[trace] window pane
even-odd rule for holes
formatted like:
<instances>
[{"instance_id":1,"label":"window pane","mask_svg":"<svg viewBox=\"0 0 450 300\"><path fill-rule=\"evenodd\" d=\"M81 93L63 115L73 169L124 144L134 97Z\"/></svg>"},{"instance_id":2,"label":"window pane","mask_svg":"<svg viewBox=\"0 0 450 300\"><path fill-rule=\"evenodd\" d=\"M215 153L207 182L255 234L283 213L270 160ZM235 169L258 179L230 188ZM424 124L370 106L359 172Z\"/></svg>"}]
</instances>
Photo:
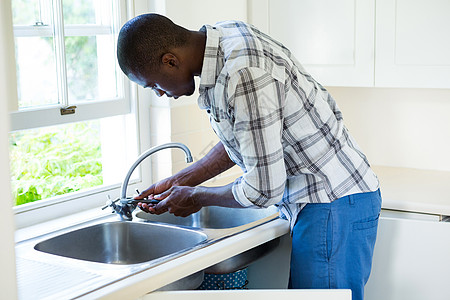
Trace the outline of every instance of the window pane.
<instances>
[{"instance_id":1,"label":"window pane","mask_svg":"<svg viewBox=\"0 0 450 300\"><path fill-rule=\"evenodd\" d=\"M112 35L99 35L97 36L74 36L65 38L68 90L70 103L85 101L113 99L118 96L116 65L114 56Z\"/></svg>"},{"instance_id":2,"label":"window pane","mask_svg":"<svg viewBox=\"0 0 450 300\"><path fill-rule=\"evenodd\" d=\"M137 142L135 138L135 119L129 114L88 121L14 132L10 133L10 156L11 184L16 205L18 205L103 185L111 185L121 183L131 165L137 157ZM135 179L139 177L139 172L134 172L131 178Z\"/></svg>"},{"instance_id":3,"label":"window pane","mask_svg":"<svg viewBox=\"0 0 450 300\"><path fill-rule=\"evenodd\" d=\"M53 38L49 37L19 37L15 39L16 53L17 82L18 88L19 108L43 105L58 104L58 96L56 72L56 66L53 42Z\"/></svg>"},{"instance_id":4,"label":"window pane","mask_svg":"<svg viewBox=\"0 0 450 300\"><path fill-rule=\"evenodd\" d=\"M115 58L114 37L112 30L112 8L113 2L108 0L66 0L63 1L64 19L66 30L65 44L69 101L71 103L83 101L88 101L110 99L118 98L117 74ZM88 25L86 24L102 25L99 27L92 27L85 29L85 27L75 25Z\"/></svg>"},{"instance_id":5,"label":"window pane","mask_svg":"<svg viewBox=\"0 0 450 300\"><path fill-rule=\"evenodd\" d=\"M11 181L16 205L18 205L72 192L91 187L102 185L103 181L102 174L100 131L99 121L94 121L77 123L10 133Z\"/></svg>"},{"instance_id":6,"label":"window pane","mask_svg":"<svg viewBox=\"0 0 450 300\"><path fill-rule=\"evenodd\" d=\"M111 7L112 1L108 0L63 0L63 6L64 20L66 25L77 24L91 24L106 25L110 24L111 16Z\"/></svg>"},{"instance_id":7,"label":"window pane","mask_svg":"<svg viewBox=\"0 0 450 300\"><path fill-rule=\"evenodd\" d=\"M51 4L50 0L12 0L12 5L13 25L47 25L51 24Z\"/></svg>"},{"instance_id":8,"label":"window pane","mask_svg":"<svg viewBox=\"0 0 450 300\"><path fill-rule=\"evenodd\" d=\"M63 0L63 8L64 18L65 24L95 24L95 8L93 0Z\"/></svg>"},{"instance_id":9,"label":"window pane","mask_svg":"<svg viewBox=\"0 0 450 300\"><path fill-rule=\"evenodd\" d=\"M63 5L65 33L64 44L65 48L63 53L54 49L61 49L55 46L56 37L51 37L54 30L52 22L52 14L59 13L52 4L52 0L12 0L16 41L16 48L19 103L19 108L33 107L60 104L68 105L89 101L89 102L115 99L121 97L117 66L115 59L115 34L113 30L113 7L118 1L104 0L61 0ZM60 67L65 63L66 77ZM64 92L67 88L67 100ZM64 53L66 59L62 61Z\"/></svg>"},{"instance_id":10,"label":"window pane","mask_svg":"<svg viewBox=\"0 0 450 300\"><path fill-rule=\"evenodd\" d=\"M97 47L95 37L79 36L74 37L65 37L66 56L67 76L68 83L69 101L78 100L89 100L98 98L98 76L97 53Z\"/></svg>"}]
</instances>

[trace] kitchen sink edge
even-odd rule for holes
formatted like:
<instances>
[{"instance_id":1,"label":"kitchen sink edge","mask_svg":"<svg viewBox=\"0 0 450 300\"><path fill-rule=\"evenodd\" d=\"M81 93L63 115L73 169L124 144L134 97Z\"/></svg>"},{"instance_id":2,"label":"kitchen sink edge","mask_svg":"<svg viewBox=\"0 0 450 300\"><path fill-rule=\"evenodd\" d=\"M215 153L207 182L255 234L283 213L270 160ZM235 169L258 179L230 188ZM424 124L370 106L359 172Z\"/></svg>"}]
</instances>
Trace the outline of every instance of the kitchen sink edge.
<instances>
[{"instance_id":1,"label":"kitchen sink edge","mask_svg":"<svg viewBox=\"0 0 450 300\"><path fill-rule=\"evenodd\" d=\"M74 298L81 297L88 294L93 291L98 290L156 267L173 260L224 240L235 235L239 234L272 221L278 219L278 214L274 214L265 218L240 226L232 228L220 229L187 228L186 226L171 225L162 223L162 226L175 227L179 227L189 230L203 233L207 237L204 241L195 246L174 253L166 256L149 261L135 264L125 265L115 265L86 261L45 253L34 249L35 245L41 242L49 239L72 231L107 222L117 221L118 217L114 215L103 216L38 235L18 242L16 244L16 256L18 268L19 299L21 294L20 290L24 288L36 292L36 285L34 280L26 279L22 278L24 273L29 274L30 269L36 271L35 277L41 279L47 274L40 274L38 270L57 270L56 274L64 274L64 281L67 282L67 274L71 274L77 280L79 275L80 277L86 278L86 282L82 282L83 288L77 287L75 283L69 287L58 285L58 278L45 278L48 280L57 281L52 285L54 290L58 286L65 291L56 291L53 293L51 287L45 292L60 296L63 298ZM160 289L167 290L171 289L171 284L174 284L174 289L177 289L177 281L172 282ZM144 222L136 218L132 221L121 221L124 222ZM24 272L19 270L22 270L27 269L28 271ZM42 289L41 285L37 285Z\"/></svg>"}]
</instances>

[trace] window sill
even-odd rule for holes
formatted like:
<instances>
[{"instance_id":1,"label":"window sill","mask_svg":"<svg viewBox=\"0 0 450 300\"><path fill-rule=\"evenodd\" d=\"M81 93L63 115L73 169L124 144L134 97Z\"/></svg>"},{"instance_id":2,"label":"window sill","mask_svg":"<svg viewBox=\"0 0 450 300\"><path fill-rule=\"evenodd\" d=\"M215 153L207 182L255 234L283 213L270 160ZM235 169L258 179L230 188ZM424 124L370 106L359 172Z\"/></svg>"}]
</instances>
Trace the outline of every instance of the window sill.
<instances>
[{"instance_id":1,"label":"window sill","mask_svg":"<svg viewBox=\"0 0 450 300\"><path fill-rule=\"evenodd\" d=\"M120 191L120 183L108 186L104 186L56 197L14 207L12 208L15 215L15 221L16 229L20 229L60 218L90 210L97 210L99 215L100 215L102 211L101 209L105 204L109 195L112 199L116 199L119 195ZM141 182L138 178L131 181L128 187L128 190L135 190Z\"/></svg>"}]
</instances>

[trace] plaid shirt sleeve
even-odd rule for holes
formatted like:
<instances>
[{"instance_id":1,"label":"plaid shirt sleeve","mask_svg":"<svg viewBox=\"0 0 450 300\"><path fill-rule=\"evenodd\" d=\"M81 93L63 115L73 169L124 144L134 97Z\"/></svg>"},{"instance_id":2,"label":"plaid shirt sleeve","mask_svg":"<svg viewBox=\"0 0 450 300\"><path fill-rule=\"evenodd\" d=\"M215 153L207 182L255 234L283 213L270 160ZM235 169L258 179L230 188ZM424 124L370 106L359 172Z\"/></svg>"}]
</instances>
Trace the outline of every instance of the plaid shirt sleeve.
<instances>
[{"instance_id":1,"label":"plaid shirt sleeve","mask_svg":"<svg viewBox=\"0 0 450 300\"><path fill-rule=\"evenodd\" d=\"M245 68L238 71L236 75L236 84L231 85L232 98L230 102L234 109L234 120L233 129L238 149L241 154L245 168L244 175L235 181L232 190L235 198L242 206L253 206L266 207L281 201L285 187L286 177L282 142L283 116L282 112L284 99L284 89L282 84L265 71L259 68Z\"/></svg>"}]
</instances>

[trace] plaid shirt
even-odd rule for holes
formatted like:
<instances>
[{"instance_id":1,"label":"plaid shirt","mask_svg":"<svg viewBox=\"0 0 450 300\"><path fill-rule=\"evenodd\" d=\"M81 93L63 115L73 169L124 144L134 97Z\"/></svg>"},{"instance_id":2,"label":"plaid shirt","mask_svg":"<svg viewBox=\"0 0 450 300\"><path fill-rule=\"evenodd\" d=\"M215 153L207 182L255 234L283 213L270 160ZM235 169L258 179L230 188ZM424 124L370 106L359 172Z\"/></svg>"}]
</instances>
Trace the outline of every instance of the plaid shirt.
<instances>
[{"instance_id":1,"label":"plaid shirt","mask_svg":"<svg viewBox=\"0 0 450 300\"><path fill-rule=\"evenodd\" d=\"M211 125L223 144L230 158L243 170L244 174L234 182L232 189L235 200L245 207L265 207L276 204L282 213L294 226L298 214L306 203L328 203L346 195L377 190L379 183L366 158L348 132L343 123L342 115L330 94L306 72L300 64L285 47L250 25L241 22L230 21L217 23L214 28L206 24L202 29L208 33L200 84L199 107L209 112Z\"/></svg>"}]
</instances>

